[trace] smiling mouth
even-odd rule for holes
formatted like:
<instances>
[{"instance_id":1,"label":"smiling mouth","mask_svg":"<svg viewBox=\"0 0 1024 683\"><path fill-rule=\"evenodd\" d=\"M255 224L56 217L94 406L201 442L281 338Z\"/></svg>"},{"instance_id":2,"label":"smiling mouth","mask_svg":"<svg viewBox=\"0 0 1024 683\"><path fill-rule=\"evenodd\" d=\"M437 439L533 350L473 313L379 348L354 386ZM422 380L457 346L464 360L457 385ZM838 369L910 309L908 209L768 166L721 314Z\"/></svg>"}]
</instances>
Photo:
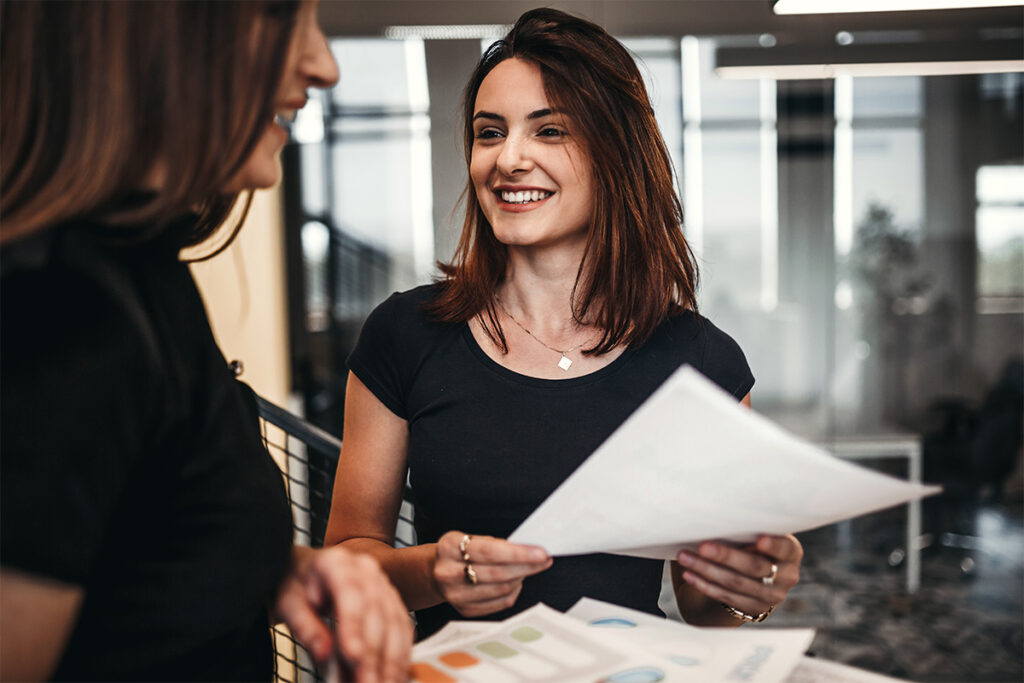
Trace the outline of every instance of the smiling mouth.
<instances>
[{"instance_id":1,"label":"smiling mouth","mask_svg":"<svg viewBox=\"0 0 1024 683\"><path fill-rule=\"evenodd\" d=\"M554 194L553 192L538 190L530 191L501 191L495 192L503 202L513 204L528 204L546 199Z\"/></svg>"}]
</instances>

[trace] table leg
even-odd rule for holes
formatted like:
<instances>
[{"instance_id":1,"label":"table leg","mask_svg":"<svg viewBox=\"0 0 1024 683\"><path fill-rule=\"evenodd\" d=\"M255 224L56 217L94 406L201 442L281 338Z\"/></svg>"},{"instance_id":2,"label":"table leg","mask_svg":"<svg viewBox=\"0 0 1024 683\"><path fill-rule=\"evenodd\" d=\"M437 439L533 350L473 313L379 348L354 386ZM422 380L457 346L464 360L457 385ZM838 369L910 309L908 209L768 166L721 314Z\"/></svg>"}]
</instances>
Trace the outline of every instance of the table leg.
<instances>
[{"instance_id":1,"label":"table leg","mask_svg":"<svg viewBox=\"0 0 1024 683\"><path fill-rule=\"evenodd\" d=\"M907 528L907 591L911 594L916 593L920 585L920 556L921 518L921 499L914 499L908 503ZM909 451L908 468L909 481L920 485L922 476L922 458L920 442L916 442Z\"/></svg>"}]
</instances>

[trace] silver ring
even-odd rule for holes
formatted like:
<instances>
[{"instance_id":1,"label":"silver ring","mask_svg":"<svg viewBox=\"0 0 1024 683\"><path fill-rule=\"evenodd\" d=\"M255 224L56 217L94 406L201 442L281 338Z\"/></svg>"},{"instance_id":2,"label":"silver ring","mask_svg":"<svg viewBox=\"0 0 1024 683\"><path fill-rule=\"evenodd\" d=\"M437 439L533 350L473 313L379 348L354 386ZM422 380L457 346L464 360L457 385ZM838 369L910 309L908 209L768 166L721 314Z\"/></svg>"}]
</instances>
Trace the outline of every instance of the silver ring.
<instances>
[{"instance_id":1,"label":"silver ring","mask_svg":"<svg viewBox=\"0 0 1024 683\"><path fill-rule=\"evenodd\" d=\"M471 536L465 533L459 544L459 550L462 556L463 561L468 563L471 561L470 556L468 550L468 546L471 540Z\"/></svg>"},{"instance_id":2,"label":"silver ring","mask_svg":"<svg viewBox=\"0 0 1024 683\"><path fill-rule=\"evenodd\" d=\"M762 582L764 585L771 586L773 585L777 576L778 570L778 565L773 563L771 567L770 575L762 577Z\"/></svg>"},{"instance_id":3,"label":"silver ring","mask_svg":"<svg viewBox=\"0 0 1024 683\"><path fill-rule=\"evenodd\" d=\"M464 569L464 573L466 582L472 585L476 585L478 582L478 577L471 563L467 563Z\"/></svg>"}]
</instances>

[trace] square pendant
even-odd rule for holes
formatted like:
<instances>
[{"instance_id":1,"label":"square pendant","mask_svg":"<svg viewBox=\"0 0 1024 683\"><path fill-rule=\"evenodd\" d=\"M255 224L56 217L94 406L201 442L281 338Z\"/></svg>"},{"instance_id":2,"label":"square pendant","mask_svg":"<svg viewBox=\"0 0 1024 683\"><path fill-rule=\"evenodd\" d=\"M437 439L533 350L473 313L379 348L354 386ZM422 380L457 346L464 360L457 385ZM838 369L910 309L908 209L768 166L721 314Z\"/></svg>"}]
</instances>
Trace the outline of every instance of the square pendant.
<instances>
[{"instance_id":1,"label":"square pendant","mask_svg":"<svg viewBox=\"0 0 1024 683\"><path fill-rule=\"evenodd\" d=\"M572 365L572 361L567 357L563 355L558 363L558 367L559 367L564 371L568 371L571 365Z\"/></svg>"}]
</instances>

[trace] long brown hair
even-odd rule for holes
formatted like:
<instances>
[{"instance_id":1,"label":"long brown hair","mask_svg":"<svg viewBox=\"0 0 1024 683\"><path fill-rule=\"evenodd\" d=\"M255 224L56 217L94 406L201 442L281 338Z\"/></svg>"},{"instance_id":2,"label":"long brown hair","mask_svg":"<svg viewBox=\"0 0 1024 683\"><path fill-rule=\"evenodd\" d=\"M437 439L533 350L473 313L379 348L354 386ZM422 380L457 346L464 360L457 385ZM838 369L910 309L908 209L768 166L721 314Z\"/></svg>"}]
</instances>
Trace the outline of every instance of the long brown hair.
<instances>
[{"instance_id":1,"label":"long brown hair","mask_svg":"<svg viewBox=\"0 0 1024 683\"><path fill-rule=\"evenodd\" d=\"M584 353L603 354L622 344L642 344L668 315L686 308L696 311L697 264L681 230L683 210L674 189L672 165L640 73L631 54L619 42L596 24L555 9L535 9L522 15L507 35L487 49L468 82L463 98L464 143L467 168L471 161L474 133L472 124L477 93L485 77L501 62L514 57L538 65L548 99L574 123L574 135L583 142L596 186L586 251L578 271L573 292L573 316L579 322L589 318L604 330L602 338ZM469 179L465 192L466 214L460 242L452 262L438 265L444 275L439 296L427 310L444 322L464 322L480 314L486 333L507 353L507 344L495 310L494 293L506 273L507 249L494 236Z\"/></svg>"},{"instance_id":2,"label":"long brown hair","mask_svg":"<svg viewBox=\"0 0 1024 683\"><path fill-rule=\"evenodd\" d=\"M273 1L215 2L148 1L144 2L0 0L0 61L2 68L0 115L0 241L4 244L73 218L97 218L111 227L110 235L130 242L151 237L182 212L199 210L200 219L186 243L190 246L205 241L225 219L238 198L222 190L248 159L273 116L275 92L284 66L298 3ZM163 181L155 189L142 186L158 169ZM138 224L150 225L149 234L138 233Z\"/></svg>"}]
</instances>

